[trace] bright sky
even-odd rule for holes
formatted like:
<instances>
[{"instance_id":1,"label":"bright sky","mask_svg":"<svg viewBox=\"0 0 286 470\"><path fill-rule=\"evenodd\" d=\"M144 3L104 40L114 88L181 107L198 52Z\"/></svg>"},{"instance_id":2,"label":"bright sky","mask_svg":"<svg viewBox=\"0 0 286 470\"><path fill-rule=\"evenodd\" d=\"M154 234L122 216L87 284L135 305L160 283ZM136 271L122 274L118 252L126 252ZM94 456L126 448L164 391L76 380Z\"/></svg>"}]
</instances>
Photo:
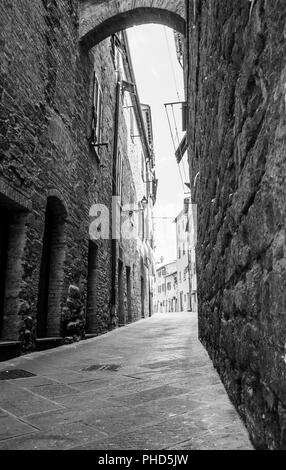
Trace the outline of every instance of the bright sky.
<instances>
[{"instance_id":1,"label":"bright sky","mask_svg":"<svg viewBox=\"0 0 286 470\"><path fill-rule=\"evenodd\" d=\"M164 258L164 263L172 261L176 258L176 236L174 219L182 209L183 205L184 193L188 189L183 187L174 153L174 147L164 106L165 103L184 101L183 70L177 59L173 31L169 28L152 24L129 28L128 35L132 59L141 103L150 104L152 111L156 166L156 174L159 181L158 186L157 202L155 208L154 216L156 251L156 259ZM170 109L171 124L174 131L176 148L182 136L180 105L175 112L178 131L178 138L173 123L173 117ZM188 182L187 165L185 156L184 163L180 165L183 182Z\"/></svg>"}]
</instances>

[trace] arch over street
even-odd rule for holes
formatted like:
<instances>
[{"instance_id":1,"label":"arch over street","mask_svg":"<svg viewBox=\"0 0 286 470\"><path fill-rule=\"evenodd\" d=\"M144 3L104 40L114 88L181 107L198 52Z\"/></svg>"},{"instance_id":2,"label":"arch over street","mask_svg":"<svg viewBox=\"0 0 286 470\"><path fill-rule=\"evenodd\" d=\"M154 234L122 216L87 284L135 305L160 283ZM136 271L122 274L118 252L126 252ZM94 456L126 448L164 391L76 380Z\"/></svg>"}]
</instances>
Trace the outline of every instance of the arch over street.
<instances>
[{"instance_id":1,"label":"arch over street","mask_svg":"<svg viewBox=\"0 0 286 470\"><path fill-rule=\"evenodd\" d=\"M82 0L80 7L79 34L80 40L84 47L89 49L116 32L123 29L137 25L149 23L157 23L170 27L185 35L185 2L181 0L175 2L168 0L156 0L158 1L146 0L142 1L136 0L127 0L123 1L107 0L103 1L93 0Z\"/></svg>"}]
</instances>

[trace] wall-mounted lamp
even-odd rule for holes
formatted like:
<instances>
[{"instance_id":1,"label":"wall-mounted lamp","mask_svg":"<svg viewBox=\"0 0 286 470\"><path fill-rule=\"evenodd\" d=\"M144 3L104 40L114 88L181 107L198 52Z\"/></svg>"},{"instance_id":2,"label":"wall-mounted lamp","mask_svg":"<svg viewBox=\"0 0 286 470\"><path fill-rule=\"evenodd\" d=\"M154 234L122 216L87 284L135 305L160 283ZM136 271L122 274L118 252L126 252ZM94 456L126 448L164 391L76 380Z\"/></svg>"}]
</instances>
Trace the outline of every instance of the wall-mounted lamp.
<instances>
[{"instance_id":1,"label":"wall-mounted lamp","mask_svg":"<svg viewBox=\"0 0 286 470\"><path fill-rule=\"evenodd\" d=\"M140 202L141 202L141 207L142 205L143 210L146 209L146 208L148 204L148 200L145 195Z\"/></svg>"}]
</instances>

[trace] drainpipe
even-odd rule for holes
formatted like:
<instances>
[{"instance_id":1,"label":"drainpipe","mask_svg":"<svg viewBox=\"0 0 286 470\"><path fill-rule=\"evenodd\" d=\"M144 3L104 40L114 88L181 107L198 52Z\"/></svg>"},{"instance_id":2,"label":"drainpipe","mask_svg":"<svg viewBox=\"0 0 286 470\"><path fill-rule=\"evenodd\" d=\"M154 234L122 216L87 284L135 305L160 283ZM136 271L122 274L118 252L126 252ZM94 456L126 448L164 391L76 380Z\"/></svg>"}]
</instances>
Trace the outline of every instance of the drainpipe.
<instances>
[{"instance_id":1,"label":"drainpipe","mask_svg":"<svg viewBox=\"0 0 286 470\"><path fill-rule=\"evenodd\" d=\"M117 196L117 183L116 185L117 177L117 160L118 152L119 130L120 104L120 99L121 85L119 71L117 76L116 93L115 109L114 124L114 134L113 157L113 170L112 174L113 178L112 185L112 196ZM113 238L113 233L112 236L112 283L111 302L113 309L116 304L116 278L117 256L117 240ZM117 209L116 205L112 205L113 211L112 217L113 215L112 226L114 222L114 216L116 219L116 213L114 213Z\"/></svg>"}]
</instances>

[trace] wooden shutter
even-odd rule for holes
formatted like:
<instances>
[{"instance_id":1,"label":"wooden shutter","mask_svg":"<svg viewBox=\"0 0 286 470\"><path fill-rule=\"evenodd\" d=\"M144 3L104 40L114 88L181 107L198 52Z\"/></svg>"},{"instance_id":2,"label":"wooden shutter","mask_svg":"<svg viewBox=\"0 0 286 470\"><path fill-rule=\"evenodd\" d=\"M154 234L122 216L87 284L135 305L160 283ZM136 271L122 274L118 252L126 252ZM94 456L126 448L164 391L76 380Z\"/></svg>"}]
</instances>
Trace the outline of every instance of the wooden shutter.
<instances>
[{"instance_id":1,"label":"wooden shutter","mask_svg":"<svg viewBox=\"0 0 286 470\"><path fill-rule=\"evenodd\" d=\"M101 136L101 127L103 107L102 104L102 91L99 85L99 83L95 73L94 72L93 81L93 102L92 111L91 134L91 143L95 144L100 142Z\"/></svg>"}]
</instances>

